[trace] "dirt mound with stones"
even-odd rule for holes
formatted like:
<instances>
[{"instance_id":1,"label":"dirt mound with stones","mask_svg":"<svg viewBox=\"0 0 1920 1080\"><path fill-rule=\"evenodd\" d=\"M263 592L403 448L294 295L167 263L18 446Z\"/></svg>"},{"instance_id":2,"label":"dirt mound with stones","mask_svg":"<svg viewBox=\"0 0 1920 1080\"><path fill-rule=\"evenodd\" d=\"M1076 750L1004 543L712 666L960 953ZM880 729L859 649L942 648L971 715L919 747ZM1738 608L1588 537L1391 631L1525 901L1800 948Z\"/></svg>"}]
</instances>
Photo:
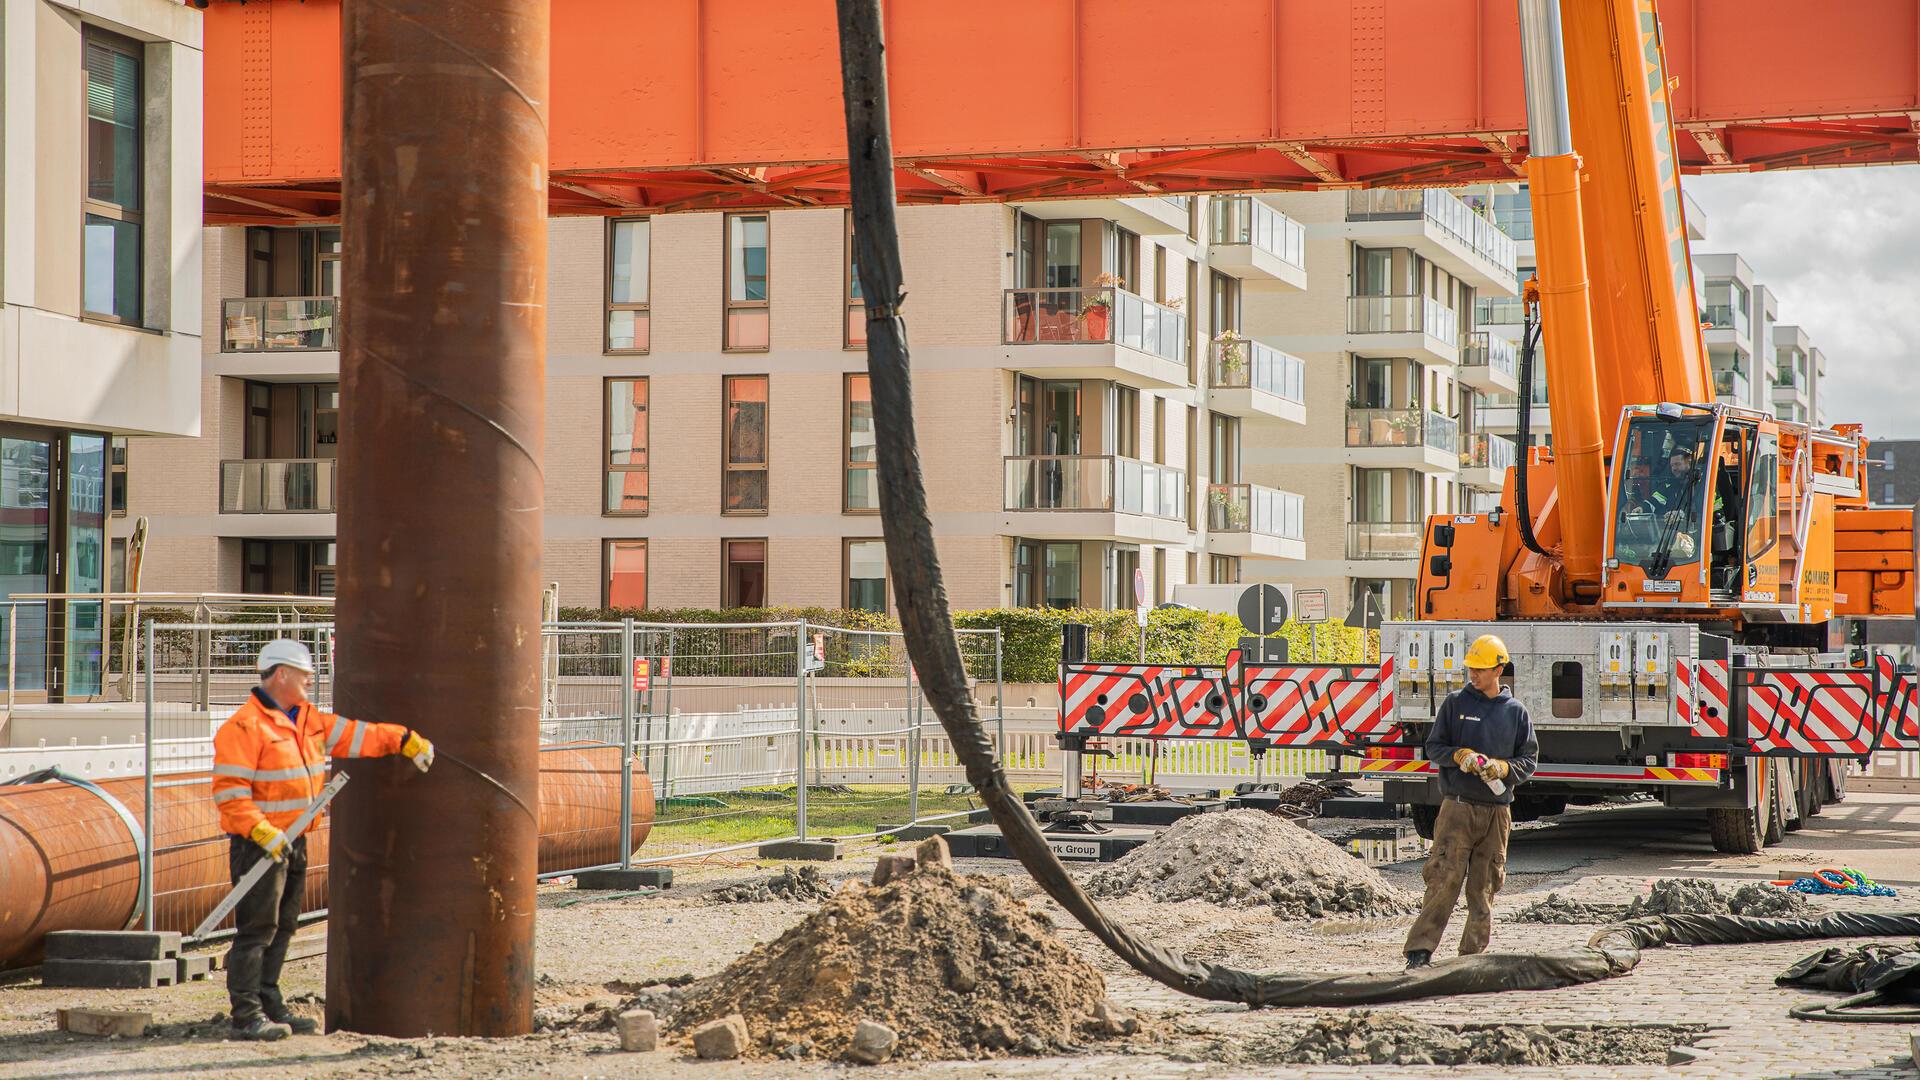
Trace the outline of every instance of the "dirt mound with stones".
<instances>
[{"instance_id":1,"label":"dirt mound with stones","mask_svg":"<svg viewBox=\"0 0 1920 1080\"><path fill-rule=\"evenodd\" d=\"M1809 906L1804 896L1773 886L1749 883L1728 892L1706 879L1665 879L1655 882L1648 894L1625 905L1576 901L1552 893L1515 913L1511 921L1556 924L1602 924L1633 918L1672 914L1710 914L1773 918L1796 917L1806 913Z\"/></svg>"},{"instance_id":2,"label":"dirt mound with stones","mask_svg":"<svg viewBox=\"0 0 1920 1080\"><path fill-rule=\"evenodd\" d=\"M1097 897L1143 895L1165 902L1199 899L1225 906L1271 906L1277 916L1294 919L1341 915L1381 916L1412 912L1418 908L1418 898L1388 882L1379 873L1336 845L1286 820L1252 809L1186 816L1155 838L1087 878L1086 889Z\"/></svg>"},{"instance_id":3,"label":"dirt mound with stones","mask_svg":"<svg viewBox=\"0 0 1920 1080\"><path fill-rule=\"evenodd\" d=\"M850 882L800 924L748 953L717 976L687 988L671 1023L681 1033L737 1012L747 1021L749 1056L838 1059L846 1055L856 1028L864 1019L886 1025L899 1035L894 1059L965 1059L1056 1052L1099 1033L1092 1018L1104 1007L1105 986L1100 972L1059 940L1046 916L1028 910L999 879L956 875L944 865L925 865L878 886Z\"/></svg>"},{"instance_id":4,"label":"dirt mound with stones","mask_svg":"<svg viewBox=\"0 0 1920 1080\"><path fill-rule=\"evenodd\" d=\"M1673 1048L1691 1043L1705 1028L1662 1025L1550 1025L1506 1024L1435 1025L1391 1013L1358 1010L1322 1019L1303 1032L1297 1029L1278 1031L1222 1049L1237 1062L1266 1064L1555 1066L1668 1065Z\"/></svg>"},{"instance_id":5,"label":"dirt mound with stones","mask_svg":"<svg viewBox=\"0 0 1920 1080\"><path fill-rule=\"evenodd\" d=\"M807 902L825 900L833 894L832 886L816 867L807 866L798 868L789 867L765 880L741 883L716 890L713 895L714 900L721 903L746 903L788 900Z\"/></svg>"}]
</instances>

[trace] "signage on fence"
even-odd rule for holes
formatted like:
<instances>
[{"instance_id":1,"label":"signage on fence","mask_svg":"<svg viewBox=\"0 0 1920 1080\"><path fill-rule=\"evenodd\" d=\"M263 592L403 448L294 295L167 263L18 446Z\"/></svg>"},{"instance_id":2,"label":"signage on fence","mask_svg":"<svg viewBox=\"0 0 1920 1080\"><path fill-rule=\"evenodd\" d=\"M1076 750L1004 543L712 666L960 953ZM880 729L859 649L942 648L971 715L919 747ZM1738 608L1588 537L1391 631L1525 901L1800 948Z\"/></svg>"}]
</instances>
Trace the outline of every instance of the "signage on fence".
<instances>
[{"instance_id":1,"label":"signage on fence","mask_svg":"<svg viewBox=\"0 0 1920 1080\"><path fill-rule=\"evenodd\" d=\"M815 672L825 669L825 635L821 633L813 634L811 646L807 655L807 661L806 668L808 672Z\"/></svg>"},{"instance_id":2,"label":"signage on fence","mask_svg":"<svg viewBox=\"0 0 1920 1080\"><path fill-rule=\"evenodd\" d=\"M651 663L648 659L637 659L633 660L632 689L636 692L647 692L650 687Z\"/></svg>"},{"instance_id":3,"label":"signage on fence","mask_svg":"<svg viewBox=\"0 0 1920 1080\"><path fill-rule=\"evenodd\" d=\"M1305 623L1319 623L1328 620L1328 591L1323 589L1312 589L1308 590L1296 590L1294 595L1295 607L1295 618Z\"/></svg>"}]
</instances>

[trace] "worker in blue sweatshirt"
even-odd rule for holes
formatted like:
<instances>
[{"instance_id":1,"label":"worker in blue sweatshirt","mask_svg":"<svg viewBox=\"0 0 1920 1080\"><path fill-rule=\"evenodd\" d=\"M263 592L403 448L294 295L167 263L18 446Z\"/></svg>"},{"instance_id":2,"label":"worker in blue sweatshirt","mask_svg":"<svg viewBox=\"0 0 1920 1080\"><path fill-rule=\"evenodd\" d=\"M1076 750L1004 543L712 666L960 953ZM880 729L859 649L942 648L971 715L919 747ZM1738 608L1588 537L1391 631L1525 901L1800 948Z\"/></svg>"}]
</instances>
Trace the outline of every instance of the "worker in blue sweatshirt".
<instances>
[{"instance_id":1,"label":"worker in blue sweatshirt","mask_svg":"<svg viewBox=\"0 0 1920 1080\"><path fill-rule=\"evenodd\" d=\"M1423 876L1426 887L1423 905L1404 946L1408 970L1428 965L1465 885L1469 912L1460 943L1461 956L1482 953L1489 943L1493 899L1503 885L1515 787L1532 776L1539 745L1527 710L1500 682L1511 657L1502 639L1484 634L1471 644L1464 659L1470 685L1446 696L1425 745L1426 758L1435 765L1443 798Z\"/></svg>"}]
</instances>

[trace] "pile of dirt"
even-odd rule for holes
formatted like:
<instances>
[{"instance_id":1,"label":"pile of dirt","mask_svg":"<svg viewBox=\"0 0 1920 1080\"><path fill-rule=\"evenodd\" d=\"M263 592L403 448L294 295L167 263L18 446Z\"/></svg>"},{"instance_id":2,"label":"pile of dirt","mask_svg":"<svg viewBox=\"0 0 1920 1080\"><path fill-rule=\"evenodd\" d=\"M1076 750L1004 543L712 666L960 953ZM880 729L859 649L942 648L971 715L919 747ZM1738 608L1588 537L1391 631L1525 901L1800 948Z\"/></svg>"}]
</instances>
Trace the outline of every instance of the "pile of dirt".
<instances>
[{"instance_id":1,"label":"pile of dirt","mask_svg":"<svg viewBox=\"0 0 1920 1080\"><path fill-rule=\"evenodd\" d=\"M1293 919L1341 915L1377 916L1409 913L1418 909L1418 900L1339 847L1293 823L1254 809L1186 816L1154 839L1089 877L1085 887L1095 896L1116 897L1140 894L1161 901L1204 900L1224 906L1271 906L1278 917Z\"/></svg>"},{"instance_id":2,"label":"pile of dirt","mask_svg":"<svg viewBox=\"0 0 1920 1080\"><path fill-rule=\"evenodd\" d=\"M747 1022L750 1055L841 1059L862 1019L884 1024L900 1036L895 1059L964 1059L1056 1051L1102 1033L1092 1019L1104 1005L1105 987L1100 972L1058 939L1045 915L1029 911L999 879L957 875L938 864L922 866L882 885L848 884L800 924L754 949L718 975L688 988L669 1025L682 1035L703 1024L738 1012Z\"/></svg>"},{"instance_id":3,"label":"pile of dirt","mask_svg":"<svg viewBox=\"0 0 1920 1080\"><path fill-rule=\"evenodd\" d=\"M1237 1061L1273 1064L1554 1066L1577 1065L1667 1065L1673 1048L1692 1042L1705 1028L1661 1025L1552 1025L1505 1024L1435 1025L1391 1013L1357 1011L1320 1020L1303 1032L1293 1029L1245 1040L1226 1051Z\"/></svg>"},{"instance_id":4,"label":"pile of dirt","mask_svg":"<svg viewBox=\"0 0 1920 1080\"><path fill-rule=\"evenodd\" d=\"M719 903L746 903L785 900L808 902L825 900L833 894L833 888L816 867L807 866L798 868L789 867L763 881L741 883L716 890L712 896Z\"/></svg>"},{"instance_id":5,"label":"pile of dirt","mask_svg":"<svg viewBox=\"0 0 1920 1080\"><path fill-rule=\"evenodd\" d=\"M1574 901L1553 893L1513 914L1512 921L1554 924L1603 924L1634 918L1671 914L1712 914L1772 918L1795 917L1806 913L1809 905L1803 896L1772 886L1750 883L1726 893L1712 881L1701 879L1665 879L1655 882L1648 894L1625 905Z\"/></svg>"}]
</instances>

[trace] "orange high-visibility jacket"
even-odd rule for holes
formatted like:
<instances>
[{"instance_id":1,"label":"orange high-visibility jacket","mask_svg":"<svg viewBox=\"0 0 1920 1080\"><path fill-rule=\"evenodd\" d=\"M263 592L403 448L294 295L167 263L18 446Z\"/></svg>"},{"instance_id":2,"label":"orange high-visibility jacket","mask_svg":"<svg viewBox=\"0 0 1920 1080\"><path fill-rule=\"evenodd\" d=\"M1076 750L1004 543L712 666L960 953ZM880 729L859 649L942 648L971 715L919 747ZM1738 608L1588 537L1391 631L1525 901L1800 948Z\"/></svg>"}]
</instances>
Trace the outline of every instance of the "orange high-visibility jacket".
<instances>
[{"instance_id":1,"label":"orange high-visibility jacket","mask_svg":"<svg viewBox=\"0 0 1920 1080\"><path fill-rule=\"evenodd\" d=\"M221 826L226 832L246 837L262 819L284 830L324 787L330 756L346 758L387 756L399 752L408 730L405 726L352 720L322 711L310 702L297 707L297 726L282 710L268 703L258 689L218 730L214 738L213 797L218 808Z\"/></svg>"}]
</instances>

